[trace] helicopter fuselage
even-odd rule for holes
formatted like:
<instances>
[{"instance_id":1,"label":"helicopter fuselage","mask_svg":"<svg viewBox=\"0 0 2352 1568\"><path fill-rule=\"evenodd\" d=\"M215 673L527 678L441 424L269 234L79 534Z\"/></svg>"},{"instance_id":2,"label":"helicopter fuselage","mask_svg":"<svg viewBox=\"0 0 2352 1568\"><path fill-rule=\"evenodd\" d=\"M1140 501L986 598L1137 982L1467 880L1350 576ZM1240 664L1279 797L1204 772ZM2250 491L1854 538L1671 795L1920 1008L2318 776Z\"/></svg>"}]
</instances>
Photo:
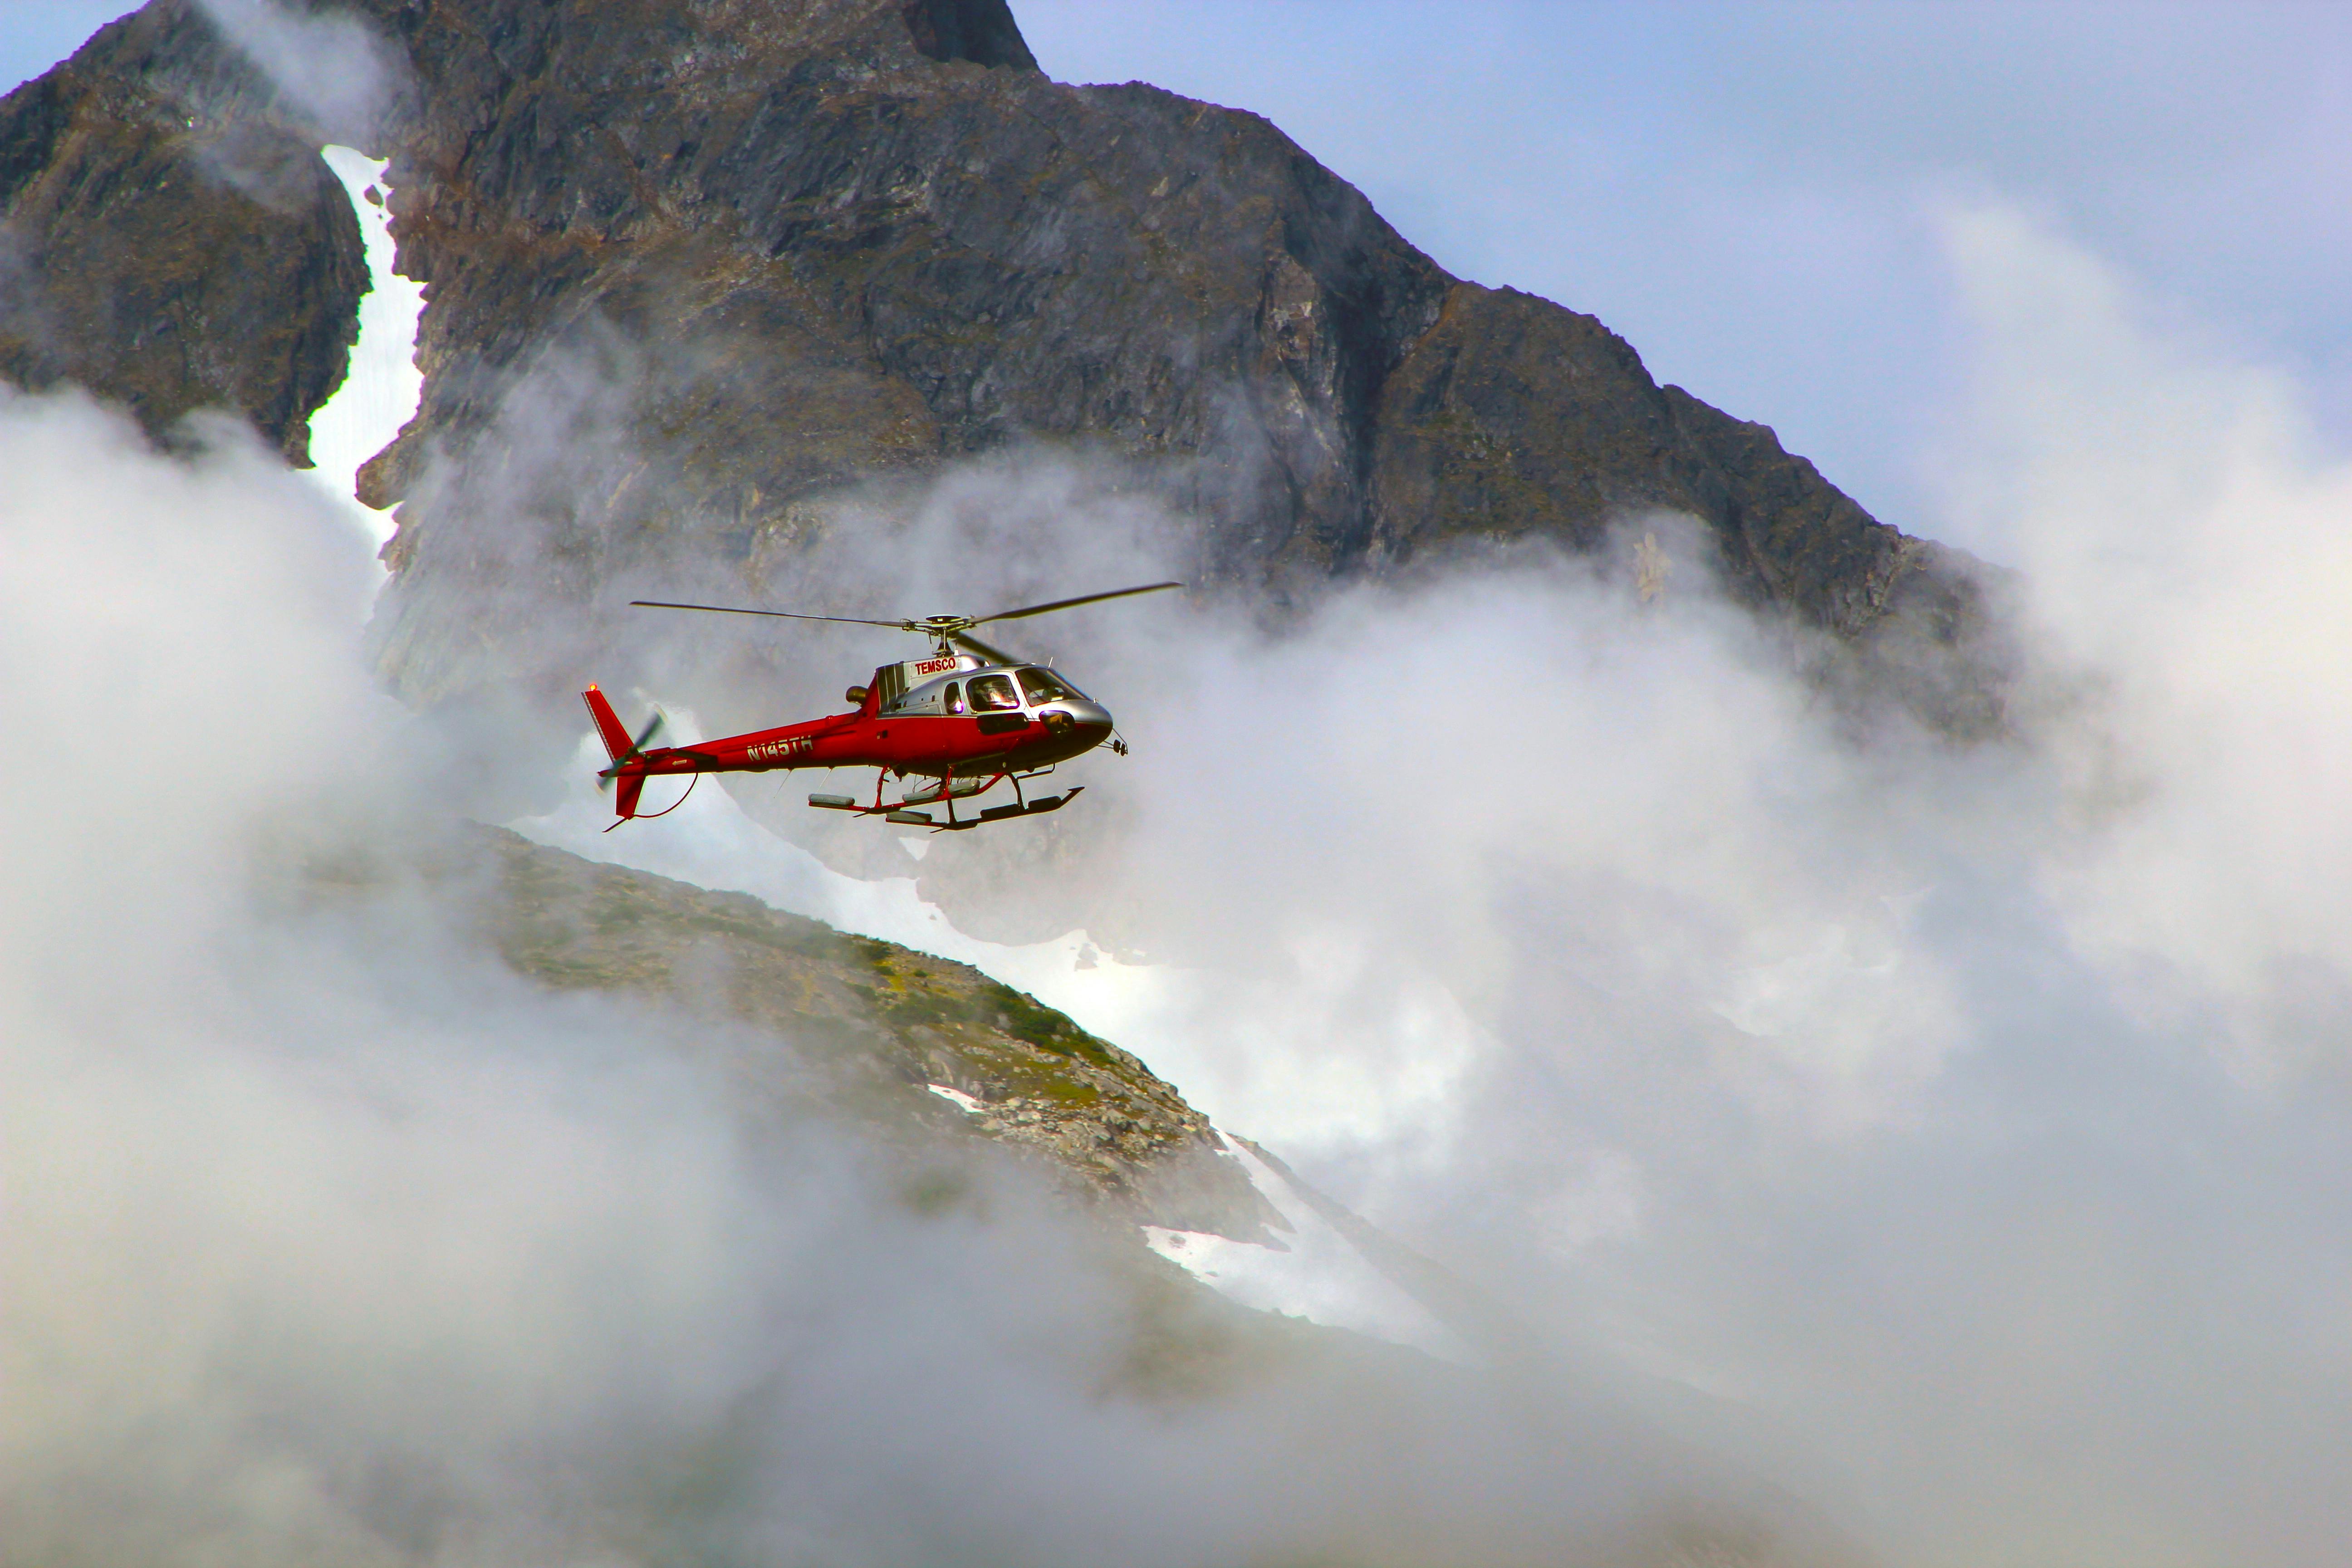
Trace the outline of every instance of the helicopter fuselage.
<instances>
[{"instance_id":1,"label":"helicopter fuselage","mask_svg":"<svg viewBox=\"0 0 2352 1568\"><path fill-rule=\"evenodd\" d=\"M876 767L879 772L871 805L836 795L812 795L810 805L881 817L892 823L954 828L1056 810L1081 791L1033 798L1024 793L1024 780L1109 740L1116 754L1127 753L1108 710L1044 666L1023 662L972 636L975 627L1183 587L1171 581L1093 593L977 616L944 614L895 620L671 601L631 600L631 606L885 627L924 636L935 646L932 657L882 666L867 686L849 689L854 711L684 746L646 748L664 722L660 712L633 739L600 690L592 685L583 695L613 763L598 773L600 784L616 784L619 821L635 819L644 783L649 777L811 768ZM1014 800L960 819L957 799L983 794L1007 781ZM896 804L881 799L887 778L927 774L938 784L907 790ZM916 807L936 801L946 805L947 822L939 826Z\"/></svg>"},{"instance_id":2,"label":"helicopter fuselage","mask_svg":"<svg viewBox=\"0 0 2352 1568\"><path fill-rule=\"evenodd\" d=\"M986 665L968 655L882 668L870 685L852 691L860 706L853 711L691 744L633 752L602 693L592 687L587 702L617 761L605 773L619 782L621 816L632 816L645 779L706 773L874 767L892 774L971 778L1029 773L1085 753L1111 737L1115 723L1108 710L1042 666ZM929 668L945 671L889 697L908 676Z\"/></svg>"}]
</instances>

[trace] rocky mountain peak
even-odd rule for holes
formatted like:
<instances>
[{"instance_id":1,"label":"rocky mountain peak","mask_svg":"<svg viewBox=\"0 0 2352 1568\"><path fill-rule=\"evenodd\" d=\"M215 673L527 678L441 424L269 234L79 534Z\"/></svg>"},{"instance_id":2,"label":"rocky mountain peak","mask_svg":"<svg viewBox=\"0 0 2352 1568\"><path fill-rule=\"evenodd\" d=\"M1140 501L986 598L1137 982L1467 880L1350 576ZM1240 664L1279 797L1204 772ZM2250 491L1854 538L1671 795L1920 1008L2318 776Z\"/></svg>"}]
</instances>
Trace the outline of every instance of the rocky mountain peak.
<instances>
[{"instance_id":1,"label":"rocky mountain peak","mask_svg":"<svg viewBox=\"0 0 2352 1568\"><path fill-rule=\"evenodd\" d=\"M360 0L353 9L400 79L381 120L403 273L427 283L419 416L362 475L365 500L401 507L380 631L387 673L425 701L513 682L563 682L610 605L649 585L769 595L799 581L818 542L857 525L843 498L911 493L961 459L1045 442L1073 451L1180 519L1182 574L1250 599L1308 600L1322 584L1532 541L1591 551L1617 520L1667 511L1697 519L1712 570L1737 597L1828 634L1948 729L1995 724L1979 574L1966 561L1877 521L1762 427L1652 381L1635 351L1598 321L1533 296L1452 278L1395 232L1361 196L1261 118L1140 86L1071 87L1040 73L1003 0ZM301 421L335 383L358 287L357 234L278 90L183 0L157 0L0 105L0 250L16 258L0 328L0 373L29 384L74 378L131 402L158 428L205 400L239 409L296 453ZM280 195L259 201L235 180L193 178L210 154L192 138L247 136ZM586 629L571 640L544 635L551 616Z\"/></svg>"},{"instance_id":2,"label":"rocky mountain peak","mask_svg":"<svg viewBox=\"0 0 2352 1568\"><path fill-rule=\"evenodd\" d=\"M919 53L938 61L963 60L987 67L1003 67L1034 71L1038 68L1004 0L906 0L899 9Z\"/></svg>"}]
</instances>

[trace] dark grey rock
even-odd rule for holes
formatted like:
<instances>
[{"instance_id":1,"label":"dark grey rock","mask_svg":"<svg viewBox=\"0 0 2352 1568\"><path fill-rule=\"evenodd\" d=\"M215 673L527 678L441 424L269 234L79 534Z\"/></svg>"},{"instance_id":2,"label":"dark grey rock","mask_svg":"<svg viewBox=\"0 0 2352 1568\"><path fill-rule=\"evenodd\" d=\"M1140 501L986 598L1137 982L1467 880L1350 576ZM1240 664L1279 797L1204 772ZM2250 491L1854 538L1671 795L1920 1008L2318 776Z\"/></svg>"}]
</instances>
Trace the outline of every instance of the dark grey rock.
<instances>
[{"instance_id":1,"label":"dark grey rock","mask_svg":"<svg viewBox=\"0 0 2352 1568\"><path fill-rule=\"evenodd\" d=\"M362 475L363 499L401 508L378 634L386 671L413 700L570 683L610 607L635 591L789 592L840 494L907 493L957 458L1057 442L1178 510L1185 574L1258 602L1296 603L1335 576L1394 572L1520 541L1594 549L1614 521L1665 509L1700 519L1711 567L1737 595L1822 635L1845 687L1892 686L1938 725L1971 733L2000 724L1998 637L1977 564L1876 521L1771 435L1652 380L1633 350L1595 321L1526 294L1453 279L1266 121L1141 86L1068 87L1040 75L1003 0L808 0L717 5L656 0L355 0L413 76L381 125L402 271L428 284L420 416ZM157 0L5 104L0 138L20 307L0 367L20 380L87 379L160 424L206 397L239 407L288 443L341 370L357 241L322 169L290 143L304 122L179 0ZM182 111L197 103L276 195L215 181L191 205L173 172L204 161Z\"/></svg>"},{"instance_id":2,"label":"dark grey rock","mask_svg":"<svg viewBox=\"0 0 2352 1568\"><path fill-rule=\"evenodd\" d=\"M190 5L161 0L98 33L72 59L0 100L0 378L34 389L70 381L123 403L158 437L191 410L221 406L245 416L293 462L308 463L308 419L342 381L367 279L360 234L344 193L317 153L318 141L291 127L267 85Z\"/></svg>"}]
</instances>

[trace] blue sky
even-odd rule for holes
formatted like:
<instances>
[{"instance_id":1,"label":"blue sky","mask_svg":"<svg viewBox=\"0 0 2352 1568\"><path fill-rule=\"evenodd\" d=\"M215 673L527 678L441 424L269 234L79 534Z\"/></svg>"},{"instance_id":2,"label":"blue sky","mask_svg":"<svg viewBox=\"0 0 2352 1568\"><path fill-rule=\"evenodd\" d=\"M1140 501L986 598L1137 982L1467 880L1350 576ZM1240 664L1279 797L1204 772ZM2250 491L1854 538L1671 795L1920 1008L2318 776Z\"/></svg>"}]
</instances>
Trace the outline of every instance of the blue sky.
<instances>
[{"instance_id":1,"label":"blue sky","mask_svg":"<svg viewBox=\"0 0 2352 1568\"><path fill-rule=\"evenodd\" d=\"M2205 339L2212 354L2285 372L2330 447L2352 445L2352 8L2314 4L1530 4L1465 0L1442 5L1317 0L1016 0L1015 12L1046 70L1072 82L1139 80L1264 114L1364 192L1405 235L1457 275L1528 289L1598 316L1635 345L1654 373L1741 416L1765 421L1884 519L1921 533L1966 535L1932 480L1940 452L1960 440L1971 329L1958 312L1944 220L1954 209L2009 208L2116 268L2158 326ZM10 0L0 80L36 75L121 7L118 0Z\"/></svg>"}]
</instances>

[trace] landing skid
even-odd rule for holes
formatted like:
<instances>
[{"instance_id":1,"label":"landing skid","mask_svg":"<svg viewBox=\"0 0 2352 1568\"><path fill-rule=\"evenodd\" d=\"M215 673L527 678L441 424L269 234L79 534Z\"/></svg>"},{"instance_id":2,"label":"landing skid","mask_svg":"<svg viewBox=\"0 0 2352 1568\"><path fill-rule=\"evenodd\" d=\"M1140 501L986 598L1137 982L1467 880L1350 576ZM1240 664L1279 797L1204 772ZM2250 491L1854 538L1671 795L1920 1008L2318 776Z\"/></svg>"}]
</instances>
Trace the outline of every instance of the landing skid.
<instances>
[{"instance_id":1,"label":"landing skid","mask_svg":"<svg viewBox=\"0 0 2352 1568\"><path fill-rule=\"evenodd\" d=\"M811 807L846 812L862 816L878 816L889 824L929 827L935 832L968 830L984 824L1057 811L1085 788L1075 785L1064 794L1028 799L1022 788L1023 779L1039 777L1050 768L1022 774L1002 773L984 778L951 778L903 793L900 801L884 802L883 797L887 773L879 774L873 802L865 805L847 795L812 793L807 799ZM982 795L1000 782L1012 783L1016 801L982 810L974 816L957 817L956 801ZM915 807L944 804L948 819L936 822L929 811Z\"/></svg>"}]
</instances>

